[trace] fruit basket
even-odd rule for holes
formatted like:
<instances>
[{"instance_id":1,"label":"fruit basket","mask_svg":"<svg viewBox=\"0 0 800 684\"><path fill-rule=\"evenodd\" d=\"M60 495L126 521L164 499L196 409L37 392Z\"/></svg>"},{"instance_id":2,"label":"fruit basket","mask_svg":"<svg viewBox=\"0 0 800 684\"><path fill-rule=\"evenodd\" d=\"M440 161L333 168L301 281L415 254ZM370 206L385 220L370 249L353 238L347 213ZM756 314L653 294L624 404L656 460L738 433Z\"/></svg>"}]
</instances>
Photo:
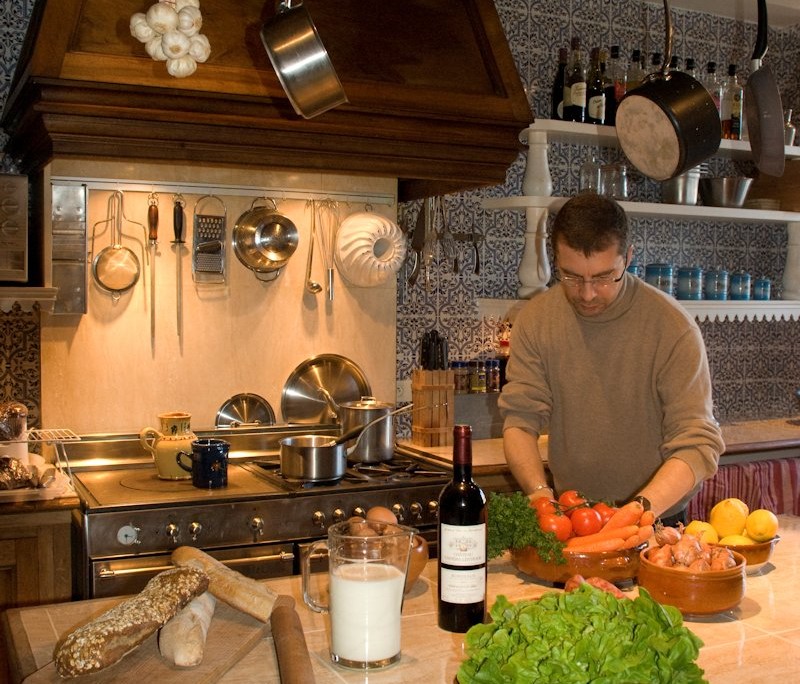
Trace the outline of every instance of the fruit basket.
<instances>
[{"instance_id":1,"label":"fruit basket","mask_svg":"<svg viewBox=\"0 0 800 684\"><path fill-rule=\"evenodd\" d=\"M772 539L764 542L738 545L728 544L717 544L723 546L743 556L746 562L746 566L745 571L747 575L759 574L771 557L775 546L781 540L779 535Z\"/></svg>"},{"instance_id":2,"label":"fruit basket","mask_svg":"<svg viewBox=\"0 0 800 684\"><path fill-rule=\"evenodd\" d=\"M613 583L629 583L637 576L640 562L640 552L648 545L644 543L637 547L618 551L572 552L564 553L566 563L545 562L540 556L532 546L511 550L512 564L521 572L552 583L563 583L576 574L586 577L599 577Z\"/></svg>"}]
</instances>

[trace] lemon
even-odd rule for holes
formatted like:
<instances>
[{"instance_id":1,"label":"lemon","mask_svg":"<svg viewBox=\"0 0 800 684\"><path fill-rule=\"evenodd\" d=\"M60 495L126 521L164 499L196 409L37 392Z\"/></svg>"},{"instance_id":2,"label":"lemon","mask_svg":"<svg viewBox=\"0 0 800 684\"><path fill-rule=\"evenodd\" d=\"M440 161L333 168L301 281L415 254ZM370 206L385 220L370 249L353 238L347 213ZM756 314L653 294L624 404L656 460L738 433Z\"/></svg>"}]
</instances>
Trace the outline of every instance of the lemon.
<instances>
[{"instance_id":1,"label":"lemon","mask_svg":"<svg viewBox=\"0 0 800 684\"><path fill-rule=\"evenodd\" d=\"M757 509L749 514L746 520L745 528L747 535L756 542L763 542L774 538L778 530L779 524L777 517L774 513L766 509Z\"/></svg>"},{"instance_id":2,"label":"lemon","mask_svg":"<svg viewBox=\"0 0 800 684\"><path fill-rule=\"evenodd\" d=\"M710 523L699 520L692 520L684 529L684 533L698 537L700 541L705 543L714 544L719 542L719 536L716 530Z\"/></svg>"},{"instance_id":3,"label":"lemon","mask_svg":"<svg viewBox=\"0 0 800 684\"><path fill-rule=\"evenodd\" d=\"M720 538L732 535L742 534L745 529L745 525L749 510L746 504L738 499L732 498L728 498L717 503L712 509L709 516L709 522L714 527Z\"/></svg>"},{"instance_id":4,"label":"lemon","mask_svg":"<svg viewBox=\"0 0 800 684\"><path fill-rule=\"evenodd\" d=\"M750 538L744 535L738 534L734 534L723 537L719 541L719 543L725 545L732 545L736 546L749 545L755 544L756 542Z\"/></svg>"}]
</instances>

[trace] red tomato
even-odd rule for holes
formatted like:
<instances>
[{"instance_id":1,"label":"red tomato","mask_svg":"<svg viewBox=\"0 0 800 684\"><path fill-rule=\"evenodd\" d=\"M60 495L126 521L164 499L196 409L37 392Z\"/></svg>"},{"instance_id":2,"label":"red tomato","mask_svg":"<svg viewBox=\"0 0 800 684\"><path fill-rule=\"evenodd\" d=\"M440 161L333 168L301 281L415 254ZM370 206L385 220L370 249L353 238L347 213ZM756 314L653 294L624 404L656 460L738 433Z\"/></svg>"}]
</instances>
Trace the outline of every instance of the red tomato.
<instances>
[{"instance_id":1,"label":"red tomato","mask_svg":"<svg viewBox=\"0 0 800 684\"><path fill-rule=\"evenodd\" d=\"M565 511L567 515L571 517L573 511L582 506L586 505L587 501L577 490L566 490L559 495L558 502Z\"/></svg>"},{"instance_id":2,"label":"red tomato","mask_svg":"<svg viewBox=\"0 0 800 684\"><path fill-rule=\"evenodd\" d=\"M595 504L592 508L599 513L603 525L605 525L613 514L618 510L601 501Z\"/></svg>"},{"instance_id":3,"label":"red tomato","mask_svg":"<svg viewBox=\"0 0 800 684\"><path fill-rule=\"evenodd\" d=\"M592 508L586 507L582 507L574 510L570 519L575 534L579 536L583 536L596 533L602 528L603 524L600 514Z\"/></svg>"},{"instance_id":4,"label":"red tomato","mask_svg":"<svg viewBox=\"0 0 800 684\"><path fill-rule=\"evenodd\" d=\"M572 535L572 525L569 518L565 515L559 514L544 514L539 516L539 523L542 530L546 532L553 532L559 541L565 541Z\"/></svg>"},{"instance_id":5,"label":"red tomato","mask_svg":"<svg viewBox=\"0 0 800 684\"><path fill-rule=\"evenodd\" d=\"M531 503L531 507L535 509L539 515L550 514L555 514L557 511L557 502L551 500L546 497L540 497Z\"/></svg>"}]
</instances>

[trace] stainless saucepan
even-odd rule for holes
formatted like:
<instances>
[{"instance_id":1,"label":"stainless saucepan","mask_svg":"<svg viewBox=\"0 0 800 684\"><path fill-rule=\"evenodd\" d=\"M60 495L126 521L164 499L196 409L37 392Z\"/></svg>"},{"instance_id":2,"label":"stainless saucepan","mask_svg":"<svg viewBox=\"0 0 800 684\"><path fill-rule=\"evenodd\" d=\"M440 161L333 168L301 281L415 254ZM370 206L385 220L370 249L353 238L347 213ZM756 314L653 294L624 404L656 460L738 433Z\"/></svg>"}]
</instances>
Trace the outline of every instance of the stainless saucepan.
<instances>
[{"instance_id":1,"label":"stainless saucepan","mask_svg":"<svg viewBox=\"0 0 800 684\"><path fill-rule=\"evenodd\" d=\"M344 476L347 466L347 459L357 448L362 437L368 429L393 415L412 410L414 404L410 404L385 414L363 425L359 425L335 438L322 435L305 435L285 438L280 441L280 467L282 476L289 480L317 483L338 481ZM347 442L355 440L348 448Z\"/></svg>"}]
</instances>

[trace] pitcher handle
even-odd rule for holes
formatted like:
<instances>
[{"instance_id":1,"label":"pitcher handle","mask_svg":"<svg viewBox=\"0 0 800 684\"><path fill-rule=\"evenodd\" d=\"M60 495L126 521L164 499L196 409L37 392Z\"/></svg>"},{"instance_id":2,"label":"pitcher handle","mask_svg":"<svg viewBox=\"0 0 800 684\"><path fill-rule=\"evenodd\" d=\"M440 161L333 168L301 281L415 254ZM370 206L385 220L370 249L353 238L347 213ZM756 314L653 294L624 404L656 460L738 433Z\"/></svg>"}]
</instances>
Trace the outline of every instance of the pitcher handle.
<instances>
[{"instance_id":1,"label":"pitcher handle","mask_svg":"<svg viewBox=\"0 0 800 684\"><path fill-rule=\"evenodd\" d=\"M144 427L139 434L139 439L141 446L155 457L155 442L163 436L159 431L151 427Z\"/></svg>"},{"instance_id":2,"label":"pitcher handle","mask_svg":"<svg viewBox=\"0 0 800 684\"><path fill-rule=\"evenodd\" d=\"M305 549L301 560L303 597L305 604L314 611L320 613L327 613L330 607L321 604L314 600L310 593L310 567L311 557L317 549L323 548L328 552L327 540L320 540L313 543Z\"/></svg>"}]
</instances>

